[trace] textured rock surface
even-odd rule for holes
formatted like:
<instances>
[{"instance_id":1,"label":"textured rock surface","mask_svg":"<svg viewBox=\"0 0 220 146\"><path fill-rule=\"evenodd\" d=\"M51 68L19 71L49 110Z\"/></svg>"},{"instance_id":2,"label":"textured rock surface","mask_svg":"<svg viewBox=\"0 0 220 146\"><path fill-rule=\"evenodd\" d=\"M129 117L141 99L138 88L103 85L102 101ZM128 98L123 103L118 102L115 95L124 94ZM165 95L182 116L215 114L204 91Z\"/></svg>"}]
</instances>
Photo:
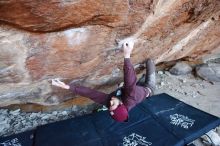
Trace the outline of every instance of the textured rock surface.
<instances>
[{"instance_id":1,"label":"textured rock surface","mask_svg":"<svg viewBox=\"0 0 220 146\"><path fill-rule=\"evenodd\" d=\"M114 51L117 47L116 40L121 41L128 37L133 37L137 40L132 58L135 64L143 62L146 58L151 57L158 63L187 57L192 60L198 59L204 55L220 52L220 1L216 0L181 0L177 1L157 0L123 0L105 1L99 0L95 1L87 0L64 1L58 0L45 2L39 1L12 0L10 1L0 1L0 76L0 106L4 106L16 103L36 103L46 105L53 105L73 97L71 93L50 86L50 79L55 78L62 78L65 82L74 81L92 87L103 89L109 89L114 84L119 82L122 78L122 54Z\"/></svg>"},{"instance_id":2,"label":"textured rock surface","mask_svg":"<svg viewBox=\"0 0 220 146\"><path fill-rule=\"evenodd\" d=\"M220 64L203 64L203 65L196 67L196 74L203 79L208 80L206 81L216 82L220 82Z\"/></svg>"},{"instance_id":3,"label":"textured rock surface","mask_svg":"<svg viewBox=\"0 0 220 146\"><path fill-rule=\"evenodd\" d=\"M192 71L192 67L186 63L182 62L177 62L169 71L171 74L176 75L184 75L190 73Z\"/></svg>"}]
</instances>

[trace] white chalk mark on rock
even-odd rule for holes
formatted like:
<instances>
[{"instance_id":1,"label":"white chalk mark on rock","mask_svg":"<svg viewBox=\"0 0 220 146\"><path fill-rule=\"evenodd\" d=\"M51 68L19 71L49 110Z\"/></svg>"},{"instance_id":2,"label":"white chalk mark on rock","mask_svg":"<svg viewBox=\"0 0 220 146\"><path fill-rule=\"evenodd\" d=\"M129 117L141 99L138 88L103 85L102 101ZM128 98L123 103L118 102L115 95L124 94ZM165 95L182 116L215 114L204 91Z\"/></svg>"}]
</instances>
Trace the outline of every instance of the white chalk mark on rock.
<instances>
[{"instance_id":1,"label":"white chalk mark on rock","mask_svg":"<svg viewBox=\"0 0 220 146\"><path fill-rule=\"evenodd\" d=\"M86 41L87 39L88 33L85 28L79 28L77 29L72 29L64 31L65 36L66 36L69 47L73 47L71 46L76 45L82 44L81 43Z\"/></svg>"}]
</instances>

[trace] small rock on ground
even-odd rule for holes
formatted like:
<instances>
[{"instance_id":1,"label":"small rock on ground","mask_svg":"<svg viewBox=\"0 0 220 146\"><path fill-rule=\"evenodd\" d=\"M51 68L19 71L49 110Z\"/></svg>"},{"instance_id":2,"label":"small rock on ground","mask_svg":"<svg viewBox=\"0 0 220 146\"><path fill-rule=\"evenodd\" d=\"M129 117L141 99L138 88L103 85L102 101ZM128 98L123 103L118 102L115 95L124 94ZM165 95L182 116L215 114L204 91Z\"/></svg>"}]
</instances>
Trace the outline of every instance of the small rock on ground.
<instances>
[{"instance_id":1,"label":"small rock on ground","mask_svg":"<svg viewBox=\"0 0 220 146\"><path fill-rule=\"evenodd\" d=\"M215 63L211 64L204 64L196 67L196 74L203 79L208 81L215 82L220 82L220 64L216 64Z\"/></svg>"},{"instance_id":2,"label":"small rock on ground","mask_svg":"<svg viewBox=\"0 0 220 146\"><path fill-rule=\"evenodd\" d=\"M176 75L184 75L190 73L192 71L192 67L186 63L182 62L179 62L175 64L176 65L172 67L169 71L171 74Z\"/></svg>"}]
</instances>

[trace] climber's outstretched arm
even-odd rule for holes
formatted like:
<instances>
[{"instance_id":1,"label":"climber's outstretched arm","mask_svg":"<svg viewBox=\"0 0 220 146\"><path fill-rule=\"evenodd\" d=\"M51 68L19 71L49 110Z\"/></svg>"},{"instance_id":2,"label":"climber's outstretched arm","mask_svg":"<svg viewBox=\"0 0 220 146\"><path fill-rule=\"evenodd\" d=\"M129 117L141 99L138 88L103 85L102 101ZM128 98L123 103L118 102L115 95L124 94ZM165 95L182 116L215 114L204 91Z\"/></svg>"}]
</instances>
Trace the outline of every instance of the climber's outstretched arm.
<instances>
[{"instance_id":1,"label":"climber's outstretched arm","mask_svg":"<svg viewBox=\"0 0 220 146\"><path fill-rule=\"evenodd\" d=\"M100 104L107 105L109 103L110 99L109 94L106 94L102 92L86 87L82 86L78 86L72 85L70 83L70 90L74 93L80 95L84 97L88 97L89 98L95 102Z\"/></svg>"},{"instance_id":2,"label":"climber's outstretched arm","mask_svg":"<svg viewBox=\"0 0 220 146\"><path fill-rule=\"evenodd\" d=\"M52 80L52 85L63 88L63 89L67 89L72 91L74 93L81 96L89 98L95 102L100 104L107 105L109 103L110 99L109 95L87 87L79 86L72 84L68 85L63 82L59 81L61 80L56 79L54 80Z\"/></svg>"}]
</instances>

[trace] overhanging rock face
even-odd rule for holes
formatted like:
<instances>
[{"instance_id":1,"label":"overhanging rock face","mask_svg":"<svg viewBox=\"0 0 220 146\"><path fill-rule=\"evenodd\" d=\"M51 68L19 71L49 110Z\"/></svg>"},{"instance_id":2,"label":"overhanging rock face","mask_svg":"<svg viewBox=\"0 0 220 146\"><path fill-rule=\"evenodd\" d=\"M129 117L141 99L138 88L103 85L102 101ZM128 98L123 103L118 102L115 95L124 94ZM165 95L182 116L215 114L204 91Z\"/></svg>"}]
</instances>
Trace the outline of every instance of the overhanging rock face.
<instances>
[{"instance_id":1,"label":"overhanging rock face","mask_svg":"<svg viewBox=\"0 0 220 146\"><path fill-rule=\"evenodd\" d=\"M92 87L103 89L119 82L122 78L122 65L123 61L122 54L114 51L117 46L116 41L122 40L128 37L132 37L137 40L132 58L134 64L140 63L149 57L153 58L157 63L165 61L169 61L186 57L193 59L197 59L207 54L216 53L220 52L220 1L216 0L180 0L176 1L160 0L145 0L141 1L133 0L120 0L108 1L98 0L94 1L90 0L82 0L66 1L60 0L44 2L45 1L39 1L12 0L0 2L0 77L0 106L4 106L17 103L36 103L46 105L57 104L65 100L73 97L72 93L52 87L49 81L53 78L61 78L68 82L72 81Z\"/></svg>"}]
</instances>

